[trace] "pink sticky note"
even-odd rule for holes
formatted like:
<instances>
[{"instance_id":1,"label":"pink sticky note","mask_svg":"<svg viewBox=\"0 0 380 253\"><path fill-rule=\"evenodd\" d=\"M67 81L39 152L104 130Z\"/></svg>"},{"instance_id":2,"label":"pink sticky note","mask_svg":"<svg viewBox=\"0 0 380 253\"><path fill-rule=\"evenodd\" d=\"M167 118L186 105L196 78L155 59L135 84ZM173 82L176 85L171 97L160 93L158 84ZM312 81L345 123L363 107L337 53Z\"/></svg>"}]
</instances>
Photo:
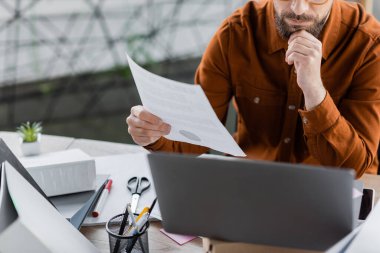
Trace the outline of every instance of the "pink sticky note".
<instances>
[{"instance_id":1,"label":"pink sticky note","mask_svg":"<svg viewBox=\"0 0 380 253\"><path fill-rule=\"evenodd\" d=\"M164 229L160 229L160 233L161 232L180 245L182 245L195 239L196 238L197 238L196 236L192 236L182 235L174 234L166 232Z\"/></svg>"}]
</instances>

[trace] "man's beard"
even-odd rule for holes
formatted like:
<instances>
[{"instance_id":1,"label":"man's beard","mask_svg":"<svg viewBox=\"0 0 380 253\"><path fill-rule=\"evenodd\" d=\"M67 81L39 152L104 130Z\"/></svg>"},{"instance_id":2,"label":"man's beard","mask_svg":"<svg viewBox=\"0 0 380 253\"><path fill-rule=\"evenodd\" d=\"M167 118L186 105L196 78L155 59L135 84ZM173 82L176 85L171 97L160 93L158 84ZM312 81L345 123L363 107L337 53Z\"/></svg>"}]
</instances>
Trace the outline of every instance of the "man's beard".
<instances>
[{"instance_id":1,"label":"man's beard","mask_svg":"<svg viewBox=\"0 0 380 253\"><path fill-rule=\"evenodd\" d=\"M285 12L281 13L281 17L276 11L275 14L275 19L276 27L279 33L282 38L287 40L290 38L291 34L295 32L300 30L304 30L308 32L314 36L314 37L318 38L329 16L330 15L327 15L321 20L309 15L296 15L295 13L291 12ZM302 21L311 21L312 25L304 27L305 26L290 25L286 23L285 18Z\"/></svg>"}]
</instances>

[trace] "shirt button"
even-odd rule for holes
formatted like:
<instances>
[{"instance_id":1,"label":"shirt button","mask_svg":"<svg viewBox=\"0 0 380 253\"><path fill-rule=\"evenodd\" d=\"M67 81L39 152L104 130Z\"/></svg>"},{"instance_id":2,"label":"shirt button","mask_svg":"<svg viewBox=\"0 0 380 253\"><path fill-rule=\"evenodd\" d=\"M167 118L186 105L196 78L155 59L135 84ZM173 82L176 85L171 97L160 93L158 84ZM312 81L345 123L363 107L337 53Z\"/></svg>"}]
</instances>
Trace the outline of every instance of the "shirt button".
<instances>
[{"instance_id":1,"label":"shirt button","mask_svg":"<svg viewBox=\"0 0 380 253\"><path fill-rule=\"evenodd\" d=\"M260 102L260 98L259 97L255 97L253 100L253 101L255 104L259 104Z\"/></svg>"},{"instance_id":2,"label":"shirt button","mask_svg":"<svg viewBox=\"0 0 380 253\"><path fill-rule=\"evenodd\" d=\"M289 144L291 142L291 138L285 138L284 141L285 144Z\"/></svg>"},{"instance_id":3,"label":"shirt button","mask_svg":"<svg viewBox=\"0 0 380 253\"><path fill-rule=\"evenodd\" d=\"M304 116L302 120L304 124L308 124L308 119L305 117Z\"/></svg>"},{"instance_id":4,"label":"shirt button","mask_svg":"<svg viewBox=\"0 0 380 253\"><path fill-rule=\"evenodd\" d=\"M295 110L296 108L296 106L294 105L289 105L288 108L290 110Z\"/></svg>"}]
</instances>

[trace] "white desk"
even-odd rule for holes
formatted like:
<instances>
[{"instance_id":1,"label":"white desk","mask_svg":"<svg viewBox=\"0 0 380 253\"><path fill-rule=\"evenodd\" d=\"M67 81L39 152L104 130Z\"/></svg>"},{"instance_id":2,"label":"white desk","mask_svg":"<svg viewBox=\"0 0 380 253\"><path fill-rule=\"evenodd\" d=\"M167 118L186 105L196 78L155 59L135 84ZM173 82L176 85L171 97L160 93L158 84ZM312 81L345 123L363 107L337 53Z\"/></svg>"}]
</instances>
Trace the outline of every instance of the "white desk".
<instances>
[{"instance_id":1,"label":"white desk","mask_svg":"<svg viewBox=\"0 0 380 253\"><path fill-rule=\"evenodd\" d=\"M42 153L50 152L74 148L78 148L92 156L102 156L116 154L131 153L146 152L143 148L133 145L100 141L81 139L76 139L68 137L61 137L57 136L43 135L42 146ZM192 253L203 252L201 239L197 239L183 246L178 245L169 239L158 230L162 227L160 222L153 222L149 230L149 242L150 252L185 252ZM93 227L85 227L80 230L98 249L105 253L109 253L108 236L103 226L95 226ZM21 149L20 151L18 136L12 132L0 132L0 136L17 156L21 156ZM380 197L380 176L372 175L364 175L361 179L364 183L366 188L374 188L377 194L375 199L376 203ZM292 252L291 250L285 252Z\"/></svg>"},{"instance_id":2,"label":"white desk","mask_svg":"<svg viewBox=\"0 0 380 253\"><path fill-rule=\"evenodd\" d=\"M134 145L101 141L82 139L76 139L68 137L63 137L47 135L42 135L41 152L45 153L69 149L78 148L93 157L120 154L146 152L146 150L138 146ZM202 247L202 242L200 238L192 241L183 246L180 246L171 240L159 231L162 227L161 222L152 222L149 231L149 244L150 252L168 252L195 253L199 253L203 252ZM81 231L94 245L104 253L109 253L109 245L108 236L104 227L105 226L95 226L91 227L83 227ZM17 134L13 132L4 132L0 131L0 136L7 144L17 157L21 157L22 155Z\"/></svg>"}]
</instances>

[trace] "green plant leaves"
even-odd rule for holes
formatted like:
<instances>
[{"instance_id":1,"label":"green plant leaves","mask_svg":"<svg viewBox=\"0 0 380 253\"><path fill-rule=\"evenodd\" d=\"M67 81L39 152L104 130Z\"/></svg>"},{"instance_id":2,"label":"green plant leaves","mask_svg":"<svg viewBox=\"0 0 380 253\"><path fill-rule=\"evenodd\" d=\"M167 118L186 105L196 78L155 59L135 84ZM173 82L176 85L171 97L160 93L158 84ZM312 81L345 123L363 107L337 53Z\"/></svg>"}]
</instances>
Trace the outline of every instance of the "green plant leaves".
<instances>
[{"instance_id":1,"label":"green plant leaves","mask_svg":"<svg viewBox=\"0 0 380 253\"><path fill-rule=\"evenodd\" d=\"M42 123L40 122L36 122L30 123L29 121L25 123L20 124L22 125L18 127L17 128L17 133L19 133L23 140L23 142L33 142L37 141L38 137L38 136L42 131Z\"/></svg>"}]
</instances>

